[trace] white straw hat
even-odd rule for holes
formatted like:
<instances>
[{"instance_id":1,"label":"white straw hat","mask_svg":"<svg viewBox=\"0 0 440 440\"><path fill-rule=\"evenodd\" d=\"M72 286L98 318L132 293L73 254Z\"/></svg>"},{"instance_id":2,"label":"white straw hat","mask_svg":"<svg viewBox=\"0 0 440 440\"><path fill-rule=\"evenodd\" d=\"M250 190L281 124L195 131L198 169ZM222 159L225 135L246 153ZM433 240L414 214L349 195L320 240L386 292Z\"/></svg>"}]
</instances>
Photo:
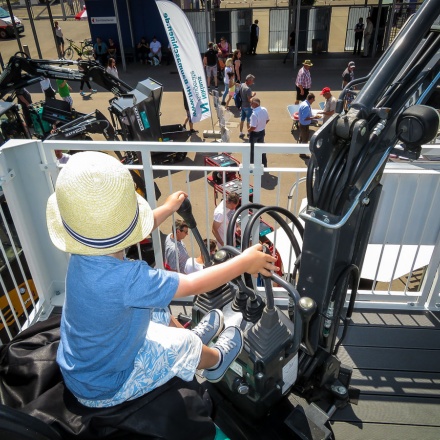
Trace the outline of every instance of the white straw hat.
<instances>
[{"instance_id":1,"label":"white straw hat","mask_svg":"<svg viewBox=\"0 0 440 440\"><path fill-rule=\"evenodd\" d=\"M146 200L136 193L134 183L129 171L115 158L103 153L95 152L84 152L73 155L58 176L55 193L49 197L46 213L50 238L56 247L65 252L86 255L104 255L116 252L141 241L151 232L154 222L153 212Z\"/></svg>"}]
</instances>

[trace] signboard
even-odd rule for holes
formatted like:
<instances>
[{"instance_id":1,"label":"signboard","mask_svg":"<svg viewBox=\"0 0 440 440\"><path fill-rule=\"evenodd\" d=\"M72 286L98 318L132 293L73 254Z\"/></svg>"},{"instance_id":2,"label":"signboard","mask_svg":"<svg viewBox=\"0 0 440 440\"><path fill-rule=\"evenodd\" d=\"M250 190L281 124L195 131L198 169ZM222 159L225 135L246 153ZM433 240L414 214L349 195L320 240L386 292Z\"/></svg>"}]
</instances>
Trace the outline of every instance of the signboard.
<instances>
[{"instance_id":1,"label":"signboard","mask_svg":"<svg viewBox=\"0 0 440 440\"><path fill-rule=\"evenodd\" d=\"M94 24L115 24L116 22L116 17L112 16L114 17L92 17L91 19L91 23Z\"/></svg>"}]
</instances>

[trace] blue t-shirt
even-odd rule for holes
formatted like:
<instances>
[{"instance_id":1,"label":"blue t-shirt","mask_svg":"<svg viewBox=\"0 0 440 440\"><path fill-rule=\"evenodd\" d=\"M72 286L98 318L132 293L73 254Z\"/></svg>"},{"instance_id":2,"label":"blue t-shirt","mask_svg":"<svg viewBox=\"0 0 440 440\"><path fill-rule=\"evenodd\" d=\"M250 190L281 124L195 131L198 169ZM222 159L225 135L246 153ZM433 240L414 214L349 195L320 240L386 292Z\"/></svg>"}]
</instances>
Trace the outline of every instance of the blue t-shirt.
<instances>
[{"instance_id":1,"label":"blue t-shirt","mask_svg":"<svg viewBox=\"0 0 440 440\"><path fill-rule=\"evenodd\" d=\"M304 119L312 116L312 111L310 103L306 100L304 100L300 105L298 110L299 122L302 125L309 125L311 124L311 120Z\"/></svg>"},{"instance_id":2,"label":"blue t-shirt","mask_svg":"<svg viewBox=\"0 0 440 440\"><path fill-rule=\"evenodd\" d=\"M108 256L91 256L71 255L66 280L66 297L61 324L61 339L57 357L66 385L76 396L85 399L105 399L113 397L129 376L133 368L133 360L145 341L145 337L150 321L150 309L155 308L167 308L177 290L179 281L177 273L153 269L143 261L121 260Z\"/></svg>"}]
</instances>

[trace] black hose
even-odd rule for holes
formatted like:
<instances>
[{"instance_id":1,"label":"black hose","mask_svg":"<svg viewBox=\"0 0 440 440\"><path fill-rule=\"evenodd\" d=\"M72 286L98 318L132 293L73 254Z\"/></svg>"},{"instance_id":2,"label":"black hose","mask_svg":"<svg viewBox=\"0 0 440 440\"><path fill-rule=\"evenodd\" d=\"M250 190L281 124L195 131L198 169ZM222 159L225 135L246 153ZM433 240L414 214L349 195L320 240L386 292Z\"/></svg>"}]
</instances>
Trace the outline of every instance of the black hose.
<instances>
[{"instance_id":1,"label":"black hose","mask_svg":"<svg viewBox=\"0 0 440 440\"><path fill-rule=\"evenodd\" d=\"M342 334L338 342L335 346L333 353L336 357L338 351L346 336L351 319L357 295L359 280L359 268L353 264L348 267L352 269L349 271L353 274L354 272L354 278L352 284L352 290L349 303L344 321Z\"/></svg>"},{"instance_id":2,"label":"black hose","mask_svg":"<svg viewBox=\"0 0 440 440\"><path fill-rule=\"evenodd\" d=\"M277 212L283 214L290 219L297 229L303 238L304 230L302 225L293 213L282 207L270 206L266 206L253 213L245 229L244 234L242 231L242 248L245 249L249 246L252 229L259 217L265 213L275 219L277 223L281 226L288 236L297 257L302 252L292 230L289 227L287 223Z\"/></svg>"},{"instance_id":3,"label":"black hose","mask_svg":"<svg viewBox=\"0 0 440 440\"><path fill-rule=\"evenodd\" d=\"M359 280L359 268L354 264L350 264L341 271L336 280L328 303L326 306L326 311L328 308L330 303L334 302L334 308L333 317L328 318L325 313L323 318L330 319L332 323L332 327L337 321L340 317L340 311L345 301L345 296L339 295L338 296L341 300L337 305L336 300L336 295L342 287L344 282L346 282L347 278L349 274L353 277L353 283L356 287L354 295L350 299L349 308L350 316L351 316L353 309L357 291L357 287ZM344 320L344 327L348 326L348 321ZM345 332L343 331L342 337L346 337L345 336L347 329L345 327ZM332 341L334 341L336 337L335 331L333 334ZM348 316L348 310L347 313Z\"/></svg>"},{"instance_id":4,"label":"black hose","mask_svg":"<svg viewBox=\"0 0 440 440\"><path fill-rule=\"evenodd\" d=\"M232 246L233 245L234 231L235 225L239 216L244 210L249 209L256 208L260 209L260 208L264 207L264 205L255 203L248 203L250 204L243 205L237 209L236 210L227 227L226 242L227 244Z\"/></svg>"},{"instance_id":5,"label":"black hose","mask_svg":"<svg viewBox=\"0 0 440 440\"><path fill-rule=\"evenodd\" d=\"M346 143L336 154L331 164L330 169L323 180L321 187L323 188L319 195L316 206L323 210L327 210L331 203L331 198L330 200L329 194L333 193L335 188L339 182L339 178L341 174L341 169L344 168L346 156L349 150L349 149ZM334 175L337 174L337 177Z\"/></svg>"}]
</instances>

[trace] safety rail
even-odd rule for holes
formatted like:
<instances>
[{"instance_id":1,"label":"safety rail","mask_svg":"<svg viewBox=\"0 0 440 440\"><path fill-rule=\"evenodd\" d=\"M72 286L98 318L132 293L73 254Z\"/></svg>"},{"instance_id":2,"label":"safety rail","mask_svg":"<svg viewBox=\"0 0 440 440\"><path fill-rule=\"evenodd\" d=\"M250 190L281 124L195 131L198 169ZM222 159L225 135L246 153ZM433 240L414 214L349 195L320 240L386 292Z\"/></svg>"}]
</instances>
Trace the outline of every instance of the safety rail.
<instances>
[{"instance_id":1,"label":"safety rail","mask_svg":"<svg viewBox=\"0 0 440 440\"><path fill-rule=\"evenodd\" d=\"M0 158L0 180L8 208L7 215L1 214L2 223L5 228L0 249L4 260L20 260L21 248L26 258L26 269L22 264L8 275L10 264L4 264L1 270L1 284L5 305L0 311L0 338L3 343L13 335L6 313L15 313L16 333L35 321L46 318L55 306L62 306L64 297L64 282L69 256L53 247L47 232L45 213L47 199L53 191L60 168L53 153L53 149L118 151L128 145L117 142L30 141L14 140L2 147ZM370 238L362 274L362 281L356 304L357 308L407 308L434 309L439 308L440 225L440 163L435 161L419 161L413 162L387 163L382 181L384 188ZM268 151L269 157L279 154L288 156L308 153L308 144L267 144L255 146L255 164L250 165L248 144L194 143L143 143L131 142L130 149L141 153L143 165L131 165L132 169L143 169L147 192L146 196L153 208L163 202L169 193L182 189L188 192L201 235L209 239L214 237L211 230L216 199L213 195L223 196L208 183L208 177L214 170L225 176L228 171L239 172L242 203L252 202L286 207L297 216L306 209L305 167L262 167L261 154ZM233 167L215 167L195 164L185 165L191 160L202 163L201 156L212 156L226 150L241 158L241 165ZM185 163L168 165L152 165L151 152L163 150L165 145L177 152L187 152L189 156ZM152 233L156 266L163 268L162 245L164 236L171 232L172 217ZM280 254L286 270L289 265L289 250L280 251L286 241L272 220L271 238ZM190 255L195 257L199 254L195 240L191 236L186 246ZM440 156L440 149L434 145L426 145L421 154ZM15 244L15 252L5 252L5 243ZM12 289L4 281L6 276L12 277ZM156 202L155 183L162 194ZM28 295L34 284L37 295ZM23 282L28 297L21 291Z\"/></svg>"}]
</instances>

